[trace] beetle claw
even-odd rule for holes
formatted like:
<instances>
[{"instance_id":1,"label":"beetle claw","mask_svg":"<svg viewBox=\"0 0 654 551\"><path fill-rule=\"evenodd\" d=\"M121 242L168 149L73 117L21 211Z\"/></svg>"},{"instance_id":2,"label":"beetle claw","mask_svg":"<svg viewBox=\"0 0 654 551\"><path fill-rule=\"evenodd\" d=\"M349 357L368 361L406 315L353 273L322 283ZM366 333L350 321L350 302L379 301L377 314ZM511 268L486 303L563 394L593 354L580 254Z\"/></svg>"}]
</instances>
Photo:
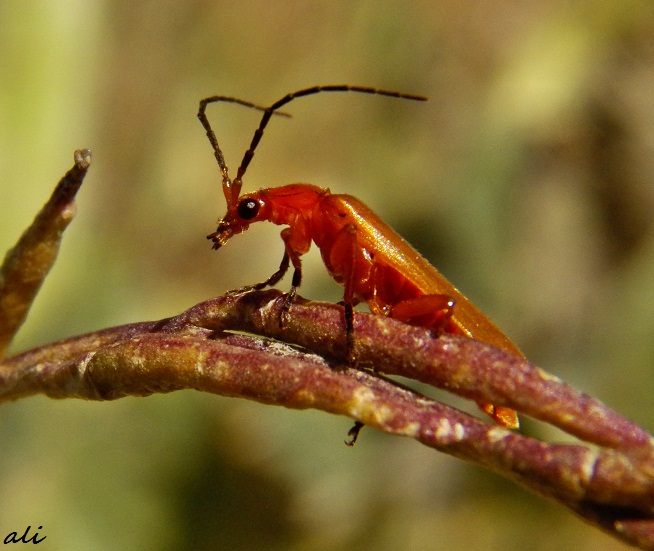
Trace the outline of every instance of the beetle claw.
<instances>
[{"instance_id":1,"label":"beetle claw","mask_svg":"<svg viewBox=\"0 0 654 551\"><path fill-rule=\"evenodd\" d=\"M350 447L354 446L357 440L359 434L361 430L365 425L359 421L355 421L353 427L349 430L347 434L350 438L347 440L345 440L345 444Z\"/></svg>"}]
</instances>

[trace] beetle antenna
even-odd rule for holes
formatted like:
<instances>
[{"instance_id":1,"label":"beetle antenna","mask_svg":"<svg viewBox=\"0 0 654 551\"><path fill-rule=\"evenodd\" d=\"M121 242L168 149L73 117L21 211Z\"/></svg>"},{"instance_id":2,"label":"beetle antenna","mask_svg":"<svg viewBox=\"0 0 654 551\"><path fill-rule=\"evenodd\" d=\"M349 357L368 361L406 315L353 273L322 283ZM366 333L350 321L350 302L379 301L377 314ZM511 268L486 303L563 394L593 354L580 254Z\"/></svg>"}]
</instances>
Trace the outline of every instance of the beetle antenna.
<instances>
[{"instance_id":1,"label":"beetle antenna","mask_svg":"<svg viewBox=\"0 0 654 551\"><path fill-rule=\"evenodd\" d=\"M242 183L242 179L252 159L254 152L262 137L265 129L272 115L280 113L277 110L297 98L324 92L354 92L380 95L417 101L427 101L427 98L423 96L379 89L370 87L343 85L318 85L290 93L280 99L267 108L263 109L264 113L259 126L255 132L252 140L248 149L245 153L233 184L240 189Z\"/></svg>"},{"instance_id":2,"label":"beetle antenna","mask_svg":"<svg viewBox=\"0 0 654 551\"><path fill-rule=\"evenodd\" d=\"M318 85L287 94L269 107L265 107L233 97L225 96L214 96L201 100L199 106L198 117L205 130L222 174L222 186L228 208L235 203L238 199L242 185L242 179L252 159L256 148L272 115L289 117L292 115L278 110L283 106L297 98L324 92L354 92L372 94L417 101L427 101L426 97L417 95L368 87L347 85ZM206 114L207 105L217 102L229 102L256 109L264 113L257 129L238 169L236 177L232 182L229 176L228 169L214 132L211 127Z\"/></svg>"},{"instance_id":3,"label":"beetle antenna","mask_svg":"<svg viewBox=\"0 0 654 551\"><path fill-rule=\"evenodd\" d=\"M222 176L222 186L228 207L235 203L240 193L241 185L241 178L232 182L229 176L228 169L222 152L220 148L215 134L206 115L206 109L208 104L220 102L227 102L234 103L261 111L267 112L269 108L263 107L256 104L233 97L225 96L211 96L200 101L198 114L197 115L206 132L207 137L214 151L214 155L218 163ZM278 111L274 113L279 116L292 117L288 113Z\"/></svg>"}]
</instances>

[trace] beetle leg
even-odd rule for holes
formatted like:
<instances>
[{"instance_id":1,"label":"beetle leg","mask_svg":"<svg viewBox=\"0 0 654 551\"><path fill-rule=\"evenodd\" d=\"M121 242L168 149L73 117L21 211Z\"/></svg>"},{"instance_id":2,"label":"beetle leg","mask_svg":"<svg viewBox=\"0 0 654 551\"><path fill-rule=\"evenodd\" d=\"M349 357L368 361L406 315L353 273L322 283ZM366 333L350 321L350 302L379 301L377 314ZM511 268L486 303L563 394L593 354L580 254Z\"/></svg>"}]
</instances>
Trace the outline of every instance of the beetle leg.
<instances>
[{"instance_id":1,"label":"beetle leg","mask_svg":"<svg viewBox=\"0 0 654 551\"><path fill-rule=\"evenodd\" d=\"M284 276L288 270L290 262L288 253L285 251L278 270L274 273L266 280L260 283L246 286L237 289L230 292L232 294L240 294L262 289L276 285Z\"/></svg>"},{"instance_id":2,"label":"beetle leg","mask_svg":"<svg viewBox=\"0 0 654 551\"><path fill-rule=\"evenodd\" d=\"M444 332L460 334L460 330L451 321L454 310L455 303L449 296L442 294L427 294L403 300L393 305L389 315L394 318L412 325L417 325L429 328L436 336Z\"/></svg>"},{"instance_id":3,"label":"beetle leg","mask_svg":"<svg viewBox=\"0 0 654 551\"><path fill-rule=\"evenodd\" d=\"M280 319L280 327L284 327L284 320L296 296L297 288L300 286L302 278L301 255L292 246L290 241L292 236L290 228L286 228L280 233L285 245L286 271L289 266L289 260L292 264L294 269L291 282L291 287L285 298L281 308Z\"/></svg>"},{"instance_id":4,"label":"beetle leg","mask_svg":"<svg viewBox=\"0 0 654 551\"><path fill-rule=\"evenodd\" d=\"M271 287L277 284L284 276L288 270L290 264L289 260L289 256L285 249L285 251L282 260L279 267L277 271L273 274L264 282L255 286L256 290L262 289L266 287Z\"/></svg>"},{"instance_id":5,"label":"beetle leg","mask_svg":"<svg viewBox=\"0 0 654 551\"><path fill-rule=\"evenodd\" d=\"M339 267L338 271L343 280L344 294L341 303L344 307L344 318L346 334L347 363L353 365L357 362L354 353L354 313L353 306L358 302L355 296L355 286L358 280L362 279L362 275L357 270L357 245L356 234L357 230L355 224L347 224L338 231L333 241L329 256L331 265Z\"/></svg>"},{"instance_id":6,"label":"beetle leg","mask_svg":"<svg viewBox=\"0 0 654 551\"><path fill-rule=\"evenodd\" d=\"M359 421L355 421L353 427L349 430L347 435L350 439L344 441L346 445L352 447L356 442L360 431L365 425Z\"/></svg>"},{"instance_id":7,"label":"beetle leg","mask_svg":"<svg viewBox=\"0 0 654 551\"><path fill-rule=\"evenodd\" d=\"M520 425L516 411L510 408L501 406L494 406L494 405L481 402L476 402L479 408L493 419L496 423L498 425L505 428L514 429L518 429Z\"/></svg>"},{"instance_id":8,"label":"beetle leg","mask_svg":"<svg viewBox=\"0 0 654 551\"><path fill-rule=\"evenodd\" d=\"M297 288L300 286L302 278L301 253L295 250L291 244L292 234L290 228L285 228L281 233L285 248L283 257L278 270L274 273L266 280L257 284L242 287L230 292L233 294L239 294L259 290L276 285L285 275L292 263L294 269L292 278L291 287L285 297L281 307L280 318L280 327L284 327L284 319L296 296Z\"/></svg>"},{"instance_id":9,"label":"beetle leg","mask_svg":"<svg viewBox=\"0 0 654 551\"><path fill-rule=\"evenodd\" d=\"M436 336L445 333L464 335L464 331L454 324L451 319L454 311L454 303L447 295L425 295L405 300L393 305L391 312L392 317L410 324L428 327ZM507 407L497 406L483 402L477 401L477 406L500 426L507 428L516 429L520 425L515 411Z\"/></svg>"}]
</instances>

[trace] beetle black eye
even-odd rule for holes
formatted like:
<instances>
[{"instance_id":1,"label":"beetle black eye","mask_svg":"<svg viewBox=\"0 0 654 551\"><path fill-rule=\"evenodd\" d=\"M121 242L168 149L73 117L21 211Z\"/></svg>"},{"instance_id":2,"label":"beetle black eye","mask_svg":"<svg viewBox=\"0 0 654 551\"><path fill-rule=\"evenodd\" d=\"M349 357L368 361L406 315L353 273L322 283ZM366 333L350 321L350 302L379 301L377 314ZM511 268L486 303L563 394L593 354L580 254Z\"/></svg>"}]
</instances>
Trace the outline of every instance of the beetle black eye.
<instances>
[{"instance_id":1,"label":"beetle black eye","mask_svg":"<svg viewBox=\"0 0 654 551\"><path fill-rule=\"evenodd\" d=\"M241 218L245 220L249 220L253 218L257 215L259 208L259 203L252 199L245 199L238 204L237 210L238 214Z\"/></svg>"}]
</instances>

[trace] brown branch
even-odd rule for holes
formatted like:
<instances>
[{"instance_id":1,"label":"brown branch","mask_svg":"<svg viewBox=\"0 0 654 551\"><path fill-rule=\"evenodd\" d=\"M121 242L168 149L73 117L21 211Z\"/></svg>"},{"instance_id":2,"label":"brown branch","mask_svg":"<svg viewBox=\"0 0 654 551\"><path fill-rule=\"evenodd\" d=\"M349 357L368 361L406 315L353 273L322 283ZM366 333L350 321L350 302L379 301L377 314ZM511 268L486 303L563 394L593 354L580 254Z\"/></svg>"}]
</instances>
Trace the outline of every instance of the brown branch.
<instances>
[{"instance_id":1,"label":"brown branch","mask_svg":"<svg viewBox=\"0 0 654 551\"><path fill-rule=\"evenodd\" d=\"M557 501L611 534L643 548L654 548L654 456L651 438L647 432L593 399L525 362L477 341L448 335L433 340L423 329L408 326L391 319L363 314L356 315L356 353L362 365L375 366L375 373L346 366L341 311L337 306L298 301L291 309L285 329L279 327L280 292L268 291L236 296L228 295L199 304L178 316L166 320L124 326L48 345L6 360L0 366L0 400L7 400L40 392L56 398L72 397L99 400L191 389L299 409L313 408L350 417L387 433L408 436L438 450L493 470L541 495ZM379 372L399 374L426 382L475 400L483 400L511 407L557 426L596 445L546 443L492 425L402 387L381 376ZM303 346L301 350L268 339L273 338ZM250 331L260 336L235 335L228 330Z\"/></svg>"},{"instance_id":2,"label":"brown branch","mask_svg":"<svg viewBox=\"0 0 654 551\"><path fill-rule=\"evenodd\" d=\"M5 351L23 322L40 287L56 259L63 232L75 216L76 210L74 202L75 196L81 185L91 162L91 152L87 149L75 151L75 164L59 182L48 201L37 215L30 227L25 231L14 248L9 250L0 269L0 358L4 356Z\"/></svg>"},{"instance_id":3,"label":"brown branch","mask_svg":"<svg viewBox=\"0 0 654 551\"><path fill-rule=\"evenodd\" d=\"M104 400L191 389L299 409L312 408L346 416L388 433L408 436L438 450L489 468L545 497L556 500L591 523L617 537L645 549L654 549L654 448L650 434L600 403L523 360L479 342L449 334L435 339L426 331L388 318L363 314L355 315L355 352L360 368L348 367L341 309L334 305L309 303L299 298L293 305L282 329L279 322L282 295L277 290L237 295L231 294L202 303L171 319L122 326L60 341L17 355L0 363L0 402L40 393L53 397ZM9 253L0 273L0 352L6 347L23 320L40 285L57 255L61 234L74 215L73 198L88 168L91 154L86 150L76 152L76 164L60 183L52 197L14 249ZM582 440L577 444L546 443L493 425L421 395L384 377L390 374L415 379L470 399L509 407L566 431Z\"/></svg>"}]
</instances>

